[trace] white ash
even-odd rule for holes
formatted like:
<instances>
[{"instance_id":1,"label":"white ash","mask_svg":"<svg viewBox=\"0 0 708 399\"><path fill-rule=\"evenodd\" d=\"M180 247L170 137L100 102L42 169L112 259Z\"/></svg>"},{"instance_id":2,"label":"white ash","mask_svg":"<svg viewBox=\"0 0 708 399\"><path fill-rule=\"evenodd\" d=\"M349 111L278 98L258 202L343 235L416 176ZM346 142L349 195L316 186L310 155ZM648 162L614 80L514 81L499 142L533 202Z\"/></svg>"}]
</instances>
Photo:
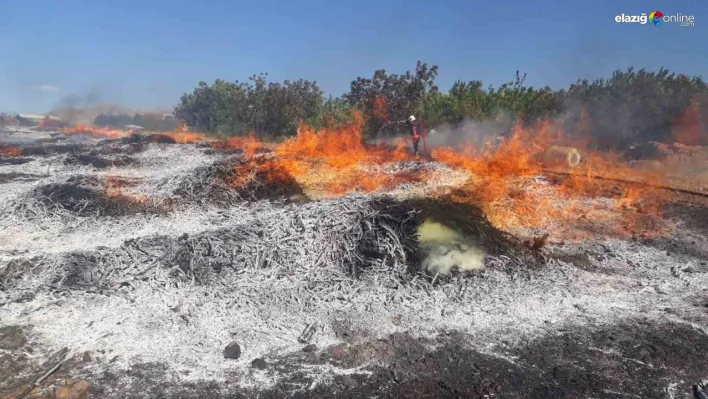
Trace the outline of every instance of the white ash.
<instances>
[{"instance_id":1,"label":"white ash","mask_svg":"<svg viewBox=\"0 0 708 399\"><path fill-rule=\"evenodd\" d=\"M193 235L204 231L228 226L236 219L248 219L252 214L266 210L270 206L265 203L252 208L236 207L225 209L210 207L185 207L165 215L143 214L120 217L88 218L65 217L45 218L31 221L21 220L5 225L0 232L0 257L20 249L24 255L57 254L83 250L88 251L101 247L117 248L127 240L147 236L161 235L178 236L184 234Z\"/></svg>"},{"instance_id":2,"label":"white ash","mask_svg":"<svg viewBox=\"0 0 708 399\"><path fill-rule=\"evenodd\" d=\"M640 316L659 321L670 320L691 325L707 333L708 316L698 308L685 305L697 297L707 297L705 259L663 250L638 243L615 240L564 248L549 246L549 253L569 251L593 253L586 258L591 267L603 268L607 273L587 272L568 262L551 260L539 270L530 271L512 255L487 255L483 274L439 278L433 286L424 278L402 279L392 267L372 268L355 279L331 260L317 267L312 252L327 241L321 237L282 242L278 241L295 230L287 224L303 218L312 233L322 219L343 220L337 208L349 201L362 205L371 199L370 195L352 199L315 203L302 207L272 203L232 204L227 208L185 205L166 215L133 215L111 218L81 218L68 214L22 222L13 212L0 213L0 272L11 262L44 255L45 272L40 278L21 280L10 289L5 280L0 287L0 325L29 325L38 359L65 345L77 354L86 350L103 361L93 373L113 368L124 369L143 362L162 362L170 366L181 381L211 380L224 381L240 375L239 385L265 389L284 377L272 371L251 371L250 362L258 356L273 361L303 349L297 338L306 324L317 322L321 326L311 341L321 347L341 342L334 330L343 319L354 329L378 338L401 331L428 337L456 329L475 337L468 345L491 354L499 344L510 345L566 327L592 328ZM170 274L169 264L150 270L149 278L136 279L121 286L101 289L101 283L88 290L46 284L64 273L61 262L69 252L115 255L126 240L165 236L176 240L183 233L208 239L219 237L220 231L258 223L273 225L265 239L272 253L293 253L295 257L257 268L254 257L244 254L243 265L235 272L215 275L199 284L181 274ZM138 156L138 166L99 171L88 168L52 166L50 176L31 183L10 182L0 186L1 199L16 199L39 185L60 181L73 174L115 175L139 179L138 191L168 196L186 174L219 161L219 155L207 156L194 146L153 146ZM361 369L300 366L322 384L334 373L366 373ZM1 165L0 169L39 174L47 165L34 161L24 165ZM221 352L226 345L235 339L244 349L240 360L225 360ZM131 275L147 263L125 264L105 281ZM34 293L22 302L13 302L18 294ZM447 187L470 177L462 172ZM246 240L251 251L258 240ZM458 173L434 170L444 176ZM666 313L667 308L679 309L679 313ZM689 266L697 272L681 272ZM117 355L116 363L107 362Z\"/></svg>"},{"instance_id":3,"label":"white ash","mask_svg":"<svg viewBox=\"0 0 708 399\"><path fill-rule=\"evenodd\" d=\"M0 270L0 276L4 276L6 287L12 287L20 292L36 290L48 286L73 288L82 287L104 288L127 278L158 280L168 282L173 279L195 281L202 283L216 279L228 281L250 268L276 268L273 278L289 278L288 274L299 273L306 274L316 286L321 274L326 278L369 272L381 273L392 278L406 272L407 263L415 261L415 215L411 210L397 205L388 198L349 197L338 200L306 204L302 206L272 207L256 213L238 215L224 228L202 232L195 236L174 237L162 235L144 236L119 247L44 256L41 260L24 258L38 264L29 273L24 269L23 260L18 259ZM149 274L145 270L145 265L150 265Z\"/></svg>"},{"instance_id":4,"label":"white ash","mask_svg":"<svg viewBox=\"0 0 708 399\"><path fill-rule=\"evenodd\" d=\"M136 155L140 165L139 171L141 175L137 176L147 180L154 179L162 179L173 176L185 174L201 166L210 164L216 160L223 158L223 155L216 153L209 155L201 148L193 144L174 145L156 144L149 144L146 150Z\"/></svg>"},{"instance_id":5,"label":"white ash","mask_svg":"<svg viewBox=\"0 0 708 399\"><path fill-rule=\"evenodd\" d=\"M469 345L488 350L503 341L514 344L563 326L610 323L640 314L655 319L667 318L664 307L680 305L697 287L687 289L684 283L669 279L661 268L640 267L640 277L620 276L604 278L558 263L522 278L495 270L486 270L484 277L459 279L425 290L412 286L390 286L378 278L347 281L320 280L318 294L303 290L298 297L289 295L293 290L299 291L309 283L306 275L298 273L287 279L275 278L269 269L248 269L238 281L207 286L184 285L176 287L147 284L109 296L73 292L63 295L40 294L29 303L13 303L3 307L3 324L33 324L36 336L50 348L67 345L77 352L109 349L108 358L119 357L112 367L127 367L140 362L155 361L168 363L185 380L224 380L235 370L244 370L242 384L264 384L264 375L271 384L277 382L278 375L245 373L253 358L277 359L279 355L299 351L303 345L296 340L306 323L319 322L322 326L312 341L321 347L338 341L331 326L344 317L353 327L381 337L404 329L426 337L449 329L473 334L477 339ZM242 344L243 354L238 361L225 361L220 351L233 339ZM667 264L672 261L645 247L644 259ZM666 294L642 290L637 281L661 285ZM632 257L634 250L618 246L615 253L622 257ZM631 271L626 265L617 265L618 270ZM402 323L391 322L398 315Z\"/></svg>"}]
</instances>

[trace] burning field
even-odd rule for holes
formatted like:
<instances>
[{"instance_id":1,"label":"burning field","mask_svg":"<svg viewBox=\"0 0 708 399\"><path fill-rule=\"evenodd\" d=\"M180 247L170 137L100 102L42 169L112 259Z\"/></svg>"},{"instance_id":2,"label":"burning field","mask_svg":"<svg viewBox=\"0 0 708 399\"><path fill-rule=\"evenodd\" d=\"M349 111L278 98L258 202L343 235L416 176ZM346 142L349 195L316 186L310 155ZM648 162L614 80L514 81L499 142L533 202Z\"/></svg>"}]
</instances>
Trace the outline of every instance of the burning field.
<instances>
[{"instance_id":1,"label":"burning field","mask_svg":"<svg viewBox=\"0 0 708 399\"><path fill-rule=\"evenodd\" d=\"M530 127L516 126L509 135L471 146L431 144L431 152L422 158L411 155L406 140L366 144L361 135L361 117L347 125L319 132L302 123L297 136L276 144L247 137L218 140L184 130L150 135L84 126L59 131L49 142L15 141L0 145L0 396L5 397L331 397L691 397L691 385L708 377L708 147L647 142L651 151L617 154L592 151L580 140L568 138L555 122Z\"/></svg>"}]
</instances>

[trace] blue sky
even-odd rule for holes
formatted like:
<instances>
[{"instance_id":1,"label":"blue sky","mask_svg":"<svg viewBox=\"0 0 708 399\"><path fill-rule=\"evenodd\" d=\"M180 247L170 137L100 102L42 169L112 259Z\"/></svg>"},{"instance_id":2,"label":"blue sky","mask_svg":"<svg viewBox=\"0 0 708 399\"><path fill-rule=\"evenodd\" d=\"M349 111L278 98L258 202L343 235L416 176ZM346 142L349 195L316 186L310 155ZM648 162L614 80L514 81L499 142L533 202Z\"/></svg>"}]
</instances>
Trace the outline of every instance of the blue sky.
<instances>
[{"instance_id":1,"label":"blue sky","mask_svg":"<svg viewBox=\"0 0 708 399\"><path fill-rule=\"evenodd\" d=\"M304 78L317 81L327 93L340 96L357 76L371 76L375 69L384 68L393 73L403 73L421 60L441 67L437 82L444 91L456 80L481 80L494 86L512 79L517 69L527 73L529 85L563 87L578 79L608 77L612 71L633 65L656 70L662 65L674 71L707 77L708 57L704 42L708 35L708 2L699 0L617 1L468 1L370 0L344 1L306 0L290 1L164 0L126 0L115 2L88 0L1 0L0 9L0 111L47 112L68 96L91 97L93 101L112 102L135 108L171 107L201 80L244 80L253 73L268 72L271 80ZM666 14L680 13L695 16L695 27L617 24L615 15L648 13L657 8Z\"/></svg>"}]
</instances>

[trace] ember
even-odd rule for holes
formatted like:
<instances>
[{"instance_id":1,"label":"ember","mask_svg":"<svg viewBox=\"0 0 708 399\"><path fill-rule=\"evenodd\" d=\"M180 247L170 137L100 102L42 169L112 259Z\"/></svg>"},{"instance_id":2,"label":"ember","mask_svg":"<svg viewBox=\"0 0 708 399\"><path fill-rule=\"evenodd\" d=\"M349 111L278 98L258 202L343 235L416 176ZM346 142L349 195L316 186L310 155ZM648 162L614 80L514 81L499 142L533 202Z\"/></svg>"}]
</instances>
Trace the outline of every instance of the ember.
<instances>
[{"instance_id":1,"label":"ember","mask_svg":"<svg viewBox=\"0 0 708 399\"><path fill-rule=\"evenodd\" d=\"M78 135L82 134L91 136L99 138L104 138L115 139L125 137L131 133L127 131L118 130L107 128L101 128L89 125L78 125L73 127L64 129L63 132L68 135Z\"/></svg>"},{"instance_id":2,"label":"ember","mask_svg":"<svg viewBox=\"0 0 708 399\"><path fill-rule=\"evenodd\" d=\"M123 192L130 183L124 179L110 176L105 178L103 182L94 177L80 176L73 176L65 181L42 185L29 192L21 199L12 202L7 205L28 221L54 216L67 217L71 215L82 217L111 216L122 216L146 212L153 213L163 212L165 210L150 205L146 196Z\"/></svg>"},{"instance_id":3,"label":"ember","mask_svg":"<svg viewBox=\"0 0 708 399\"><path fill-rule=\"evenodd\" d=\"M18 157L22 155L22 151L20 148L7 145L0 145L0 155L7 157Z\"/></svg>"},{"instance_id":4,"label":"ember","mask_svg":"<svg viewBox=\"0 0 708 399\"><path fill-rule=\"evenodd\" d=\"M78 135L82 134L97 138L117 139L129 137L135 134L134 131L127 129L114 129L107 127L98 127L90 125L78 125L73 127L64 129L63 132L68 135ZM208 138L204 135L180 129L159 134L159 136L163 136L168 137L176 143L184 144L208 141Z\"/></svg>"}]
</instances>

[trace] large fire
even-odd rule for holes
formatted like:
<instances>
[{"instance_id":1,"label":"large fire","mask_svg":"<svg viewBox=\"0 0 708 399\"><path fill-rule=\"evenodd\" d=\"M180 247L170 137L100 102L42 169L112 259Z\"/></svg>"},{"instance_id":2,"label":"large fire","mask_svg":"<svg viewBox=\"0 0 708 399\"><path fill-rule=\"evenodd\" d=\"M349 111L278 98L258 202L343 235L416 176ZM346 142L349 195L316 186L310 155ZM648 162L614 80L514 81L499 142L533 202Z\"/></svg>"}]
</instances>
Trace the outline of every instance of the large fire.
<instances>
[{"instance_id":1,"label":"large fire","mask_svg":"<svg viewBox=\"0 0 708 399\"><path fill-rule=\"evenodd\" d=\"M666 165L657 161L655 167L647 168L632 167L618 154L589 151L587 136L591 122L584 110L571 140L558 122L546 121L530 127L518 123L506 137L487 141L482 147L464 146L435 148L429 156L435 161L467 174L467 181L451 192L440 190L430 181L441 175L427 171L402 168L392 171L385 166L395 162L420 160L409 152L410 143L402 138L392 143L366 144L361 135L365 120L360 113L354 113L351 123L341 126L316 130L301 121L297 135L278 144L261 142L252 135L216 141L183 128L164 134L179 143L210 142L211 147L218 150L238 150L243 152L242 162L236 165L229 183L235 189L253 187L254 182L271 185L296 183L309 195L321 198L341 196L353 192L374 192L393 189L403 183L425 187L425 195L432 198L443 197L479 208L495 227L511 232L527 233L531 231L550 234L549 240L579 240L598 234L618 237L658 234L667 226L660 223L659 208L669 195L662 187L668 186ZM697 143L704 133L693 107L676 123L675 137L686 143ZM79 126L65 131L69 134L85 133L99 137L114 138L128 136L131 132L86 126ZM111 182L107 182L110 196L119 193ZM376 107L385 118L385 107L377 102Z\"/></svg>"},{"instance_id":2,"label":"large fire","mask_svg":"<svg viewBox=\"0 0 708 399\"><path fill-rule=\"evenodd\" d=\"M433 159L470 171L472 176L464 186L452 196L455 201L469 203L481 209L493 225L501 229L513 231L531 228L557 233L550 239L569 240L582 237L601 230L606 234L623 236L647 233L642 224L656 222L651 217L658 214L658 206L665 197L665 193L655 187L661 185L661 175L635 171L615 156L584 151L584 161L574 168L559 168L558 163L546 162L547 151L554 143L563 142L560 128L548 121L533 129L526 129L519 125L514 128L510 136L494 149L458 150L450 148L438 148L433 151ZM625 182L638 182L635 186Z\"/></svg>"},{"instance_id":3,"label":"large fire","mask_svg":"<svg viewBox=\"0 0 708 399\"><path fill-rule=\"evenodd\" d=\"M618 236L643 235L661 233L661 226L657 225L659 207L666 198L666 192L656 187L665 184L662 170L634 170L616 154L591 152L581 147L576 155L573 151L584 143L580 140L568 141L558 123L546 121L530 129L518 124L505 139L482 148L467 147L463 148L437 147L431 154L433 160L469 172L468 182L450 195L454 201L470 204L482 210L494 226L509 231L525 231L534 230L550 232L550 240L565 240L582 239L591 234ZM381 168L383 164L399 161L412 161L417 159L408 152L409 143L402 139L393 145L367 145L362 139L363 118L357 113L350 124L337 128L316 130L301 122L297 135L271 147L274 151L256 154L256 149L266 146L253 137L232 139L212 144L216 148L242 148L247 162L238 166L232 184L236 188L246 186L256 173L275 182L292 177L307 191L321 197L332 197L354 192L373 192L390 189L402 183L427 183L433 176L427 172L392 173ZM564 167L564 163L548 162L548 149L552 148L571 148L574 155L583 159L573 168ZM427 194L431 197L448 195L431 187ZM587 130L588 119L582 118L581 122Z\"/></svg>"},{"instance_id":4,"label":"large fire","mask_svg":"<svg viewBox=\"0 0 708 399\"><path fill-rule=\"evenodd\" d=\"M405 142L400 142L391 147L365 145L362 136L363 119L360 114L355 114L353 122L341 127L318 132L303 123L300 124L298 135L285 141L275 149L276 158L301 183L333 195L340 195L355 190L363 192L372 192L380 189L393 187L403 178L399 175L373 171L372 166L388 162L403 161L412 158L406 153Z\"/></svg>"}]
</instances>

